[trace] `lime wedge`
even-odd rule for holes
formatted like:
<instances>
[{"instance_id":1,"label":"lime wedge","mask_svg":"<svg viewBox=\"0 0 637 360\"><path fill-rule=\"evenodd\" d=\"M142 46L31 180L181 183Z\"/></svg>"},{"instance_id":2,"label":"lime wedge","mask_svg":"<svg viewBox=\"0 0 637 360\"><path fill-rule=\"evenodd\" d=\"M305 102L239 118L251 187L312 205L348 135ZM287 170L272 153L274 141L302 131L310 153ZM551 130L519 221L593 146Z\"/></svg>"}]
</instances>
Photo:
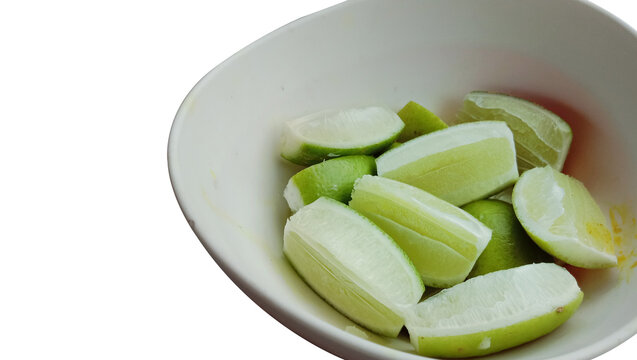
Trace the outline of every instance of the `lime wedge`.
<instances>
[{"instance_id":1,"label":"lime wedge","mask_svg":"<svg viewBox=\"0 0 637 360\"><path fill-rule=\"evenodd\" d=\"M491 230L463 210L440 199L418 188L390 179L366 175L356 181L350 202L350 206L373 221L382 229L390 235L407 254L414 264L427 286L440 287L448 287L464 281L482 252L491 238Z\"/></svg>"},{"instance_id":2,"label":"lime wedge","mask_svg":"<svg viewBox=\"0 0 637 360\"><path fill-rule=\"evenodd\" d=\"M487 355L531 341L552 331L566 321L580 305L583 295L574 277L566 270L558 265L546 264L533 264L495 272L473 278L435 295L412 307L405 320L411 341L418 353L426 356L455 358Z\"/></svg>"},{"instance_id":3,"label":"lime wedge","mask_svg":"<svg viewBox=\"0 0 637 360\"><path fill-rule=\"evenodd\" d=\"M516 146L518 166L520 173L535 167L542 167L548 165L559 171L562 169L572 140L572 131L568 124L558 116L546 109L529 101L511 96L502 94L483 92L471 92L465 97L463 107L456 116L460 122L469 122L487 120L504 120L513 132Z\"/></svg>"},{"instance_id":4,"label":"lime wedge","mask_svg":"<svg viewBox=\"0 0 637 360\"><path fill-rule=\"evenodd\" d=\"M586 268L603 268L615 266L617 262L607 220L595 201L582 183L547 166L542 168L534 168L524 173L514 187L512 200L516 215L527 232L540 247L555 257L571 265Z\"/></svg>"},{"instance_id":5,"label":"lime wedge","mask_svg":"<svg viewBox=\"0 0 637 360\"><path fill-rule=\"evenodd\" d=\"M411 101L398 112L398 116L401 118L405 125L397 140L400 142L405 142L419 136L449 127L442 120L430 111L416 102Z\"/></svg>"},{"instance_id":6,"label":"lime wedge","mask_svg":"<svg viewBox=\"0 0 637 360\"><path fill-rule=\"evenodd\" d=\"M491 240L476 262L468 277L474 277L492 272L516 267L532 263L547 262L553 262L553 258L538 247L529 237L517 219L511 204L497 200L479 200L461 207L493 231Z\"/></svg>"},{"instance_id":7,"label":"lime wedge","mask_svg":"<svg viewBox=\"0 0 637 360\"><path fill-rule=\"evenodd\" d=\"M303 165L311 165L327 159L347 155L354 155L361 154L366 155L378 153L390 146L405 126L402 121L395 112L385 107L367 107L354 109L322 111L289 121L284 124L281 153L282 157L292 162Z\"/></svg>"},{"instance_id":8,"label":"lime wedge","mask_svg":"<svg viewBox=\"0 0 637 360\"><path fill-rule=\"evenodd\" d=\"M328 197L346 203L349 199L355 180L366 174L374 174L376 170L375 158L364 155L352 155L333 159L311 166L299 172L290 178L284 192L284 196L290 208L293 212L323 196Z\"/></svg>"},{"instance_id":9,"label":"lime wedge","mask_svg":"<svg viewBox=\"0 0 637 360\"><path fill-rule=\"evenodd\" d=\"M424 286L413 265L405 254L391 238L370 221L347 206L335 200L323 197L304 207L289 219L285 226L283 251L300 276L322 297L334 307L349 318L370 330L386 336L396 337L403 325L402 309L419 301L424 291Z\"/></svg>"},{"instance_id":10,"label":"lime wedge","mask_svg":"<svg viewBox=\"0 0 637 360\"><path fill-rule=\"evenodd\" d=\"M377 170L379 175L413 185L457 206L486 197L499 191L514 183L518 177L513 136L506 123L497 121L486 121L474 123L457 125L422 136L409 141L398 147L388 151L377 158Z\"/></svg>"}]
</instances>

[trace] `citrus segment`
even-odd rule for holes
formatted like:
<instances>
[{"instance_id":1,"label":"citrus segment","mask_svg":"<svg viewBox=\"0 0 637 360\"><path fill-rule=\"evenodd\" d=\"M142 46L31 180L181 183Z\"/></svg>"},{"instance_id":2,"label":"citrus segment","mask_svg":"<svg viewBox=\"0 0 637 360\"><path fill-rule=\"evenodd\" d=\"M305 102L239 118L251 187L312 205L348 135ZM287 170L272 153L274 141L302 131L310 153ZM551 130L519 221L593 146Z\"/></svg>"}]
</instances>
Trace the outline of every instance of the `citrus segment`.
<instances>
[{"instance_id":1,"label":"citrus segment","mask_svg":"<svg viewBox=\"0 0 637 360\"><path fill-rule=\"evenodd\" d=\"M396 337L403 325L401 310L419 301L424 291L424 286L410 260L392 239L369 220L347 206L335 200L323 197L300 209L285 225L283 252L301 277L322 297L335 308L354 321L371 330L383 335Z\"/></svg>"},{"instance_id":2,"label":"citrus segment","mask_svg":"<svg viewBox=\"0 0 637 360\"><path fill-rule=\"evenodd\" d=\"M475 123L458 125L415 138L394 149L388 151L377 158L377 171L379 175L413 185L457 206L492 195L514 183L518 177L513 136L511 132L504 122L487 121Z\"/></svg>"},{"instance_id":3,"label":"citrus segment","mask_svg":"<svg viewBox=\"0 0 637 360\"><path fill-rule=\"evenodd\" d=\"M491 231L468 213L418 188L391 179L366 175L356 181L350 202L350 206L373 221L393 238L405 251L416 267L426 285L437 287L449 287L464 280L491 238Z\"/></svg>"},{"instance_id":4,"label":"citrus segment","mask_svg":"<svg viewBox=\"0 0 637 360\"><path fill-rule=\"evenodd\" d=\"M505 121L513 132L515 141L518 161L518 166L520 173L532 168L549 165L559 171L563 167L572 139L572 132L570 126L558 116L550 111L532 102L519 98L503 94L476 91L470 93L465 97L462 109L458 112L457 117L460 122L469 122L489 120Z\"/></svg>"},{"instance_id":5,"label":"citrus segment","mask_svg":"<svg viewBox=\"0 0 637 360\"><path fill-rule=\"evenodd\" d=\"M292 162L303 165L312 165L328 159L346 155L369 155L382 151L391 145L402 130L405 125L395 112L385 107L370 107L341 110L328 110L310 114L284 123L281 152L282 157Z\"/></svg>"},{"instance_id":6,"label":"citrus segment","mask_svg":"<svg viewBox=\"0 0 637 360\"><path fill-rule=\"evenodd\" d=\"M574 277L566 270L558 265L545 263L528 265L494 272L473 278L437 294L412 307L405 319L412 343L416 348L417 352L425 356L454 358L486 355L519 345L549 333L567 320L580 305L583 295Z\"/></svg>"},{"instance_id":7,"label":"citrus segment","mask_svg":"<svg viewBox=\"0 0 637 360\"><path fill-rule=\"evenodd\" d=\"M617 262L607 220L600 208L582 183L571 177L546 166L542 168L534 168L524 173L514 188L512 199L515 212L525 230L540 247L553 256L571 265L586 268L603 268L615 266Z\"/></svg>"}]
</instances>

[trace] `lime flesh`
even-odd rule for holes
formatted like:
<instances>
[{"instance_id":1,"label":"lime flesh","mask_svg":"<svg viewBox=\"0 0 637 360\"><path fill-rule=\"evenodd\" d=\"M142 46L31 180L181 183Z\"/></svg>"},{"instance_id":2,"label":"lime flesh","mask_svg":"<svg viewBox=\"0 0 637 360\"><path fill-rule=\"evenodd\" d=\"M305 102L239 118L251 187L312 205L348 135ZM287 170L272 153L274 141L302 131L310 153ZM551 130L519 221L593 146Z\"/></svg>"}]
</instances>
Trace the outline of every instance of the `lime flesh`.
<instances>
[{"instance_id":1,"label":"lime flesh","mask_svg":"<svg viewBox=\"0 0 637 360\"><path fill-rule=\"evenodd\" d=\"M615 266L617 261L607 219L584 185L579 181L548 167L535 168L524 173L514 187L512 199L515 212L525 230L540 247L553 256L571 265L586 268L605 268Z\"/></svg>"},{"instance_id":2,"label":"lime flesh","mask_svg":"<svg viewBox=\"0 0 637 360\"><path fill-rule=\"evenodd\" d=\"M505 121L513 132L516 146L518 165L520 173L532 168L549 165L559 171L563 167L572 139L572 132L568 124L558 116L544 108L527 100L503 94L483 92L471 92L465 97L462 109L458 112L457 117L460 122L469 122L489 120L496 120Z\"/></svg>"},{"instance_id":3,"label":"lime flesh","mask_svg":"<svg viewBox=\"0 0 637 360\"><path fill-rule=\"evenodd\" d=\"M350 206L374 222L394 239L410 258L427 286L442 287L452 286L464 280L491 238L491 231L468 213L418 188L386 178L365 175L355 183Z\"/></svg>"},{"instance_id":4,"label":"lime flesh","mask_svg":"<svg viewBox=\"0 0 637 360\"><path fill-rule=\"evenodd\" d=\"M503 201L510 204L512 203L512 196L513 186L511 186L491 196L490 199L493 199Z\"/></svg>"},{"instance_id":5,"label":"lime flesh","mask_svg":"<svg viewBox=\"0 0 637 360\"><path fill-rule=\"evenodd\" d=\"M281 151L281 156L290 161L302 165L312 165L328 159L346 155L366 155L375 154L384 150L392 144L404 127L403 123L396 113L385 107L376 106L343 110L322 111L289 121L284 124Z\"/></svg>"},{"instance_id":6,"label":"lime flesh","mask_svg":"<svg viewBox=\"0 0 637 360\"><path fill-rule=\"evenodd\" d=\"M473 278L437 294L414 306L406 317L406 326L409 332L411 341L419 354L435 357L457 358L487 355L531 341L552 331L566 321L580 305L583 295L574 277L566 270L558 265L545 263L528 265L494 272Z\"/></svg>"},{"instance_id":7,"label":"lime flesh","mask_svg":"<svg viewBox=\"0 0 637 360\"><path fill-rule=\"evenodd\" d=\"M487 121L454 126L418 137L382 154L377 160L377 169L378 175L400 181L417 187L455 205L460 206L472 201L484 198L496 193L513 184L518 178L513 135L504 122Z\"/></svg>"},{"instance_id":8,"label":"lime flesh","mask_svg":"<svg viewBox=\"0 0 637 360\"><path fill-rule=\"evenodd\" d=\"M382 335L396 337L403 325L402 309L419 301L424 291L424 285L410 260L392 239L369 220L347 206L335 200L323 197L301 209L287 221L284 231L284 243L283 252L299 274L313 290L343 314L368 329Z\"/></svg>"}]
</instances>

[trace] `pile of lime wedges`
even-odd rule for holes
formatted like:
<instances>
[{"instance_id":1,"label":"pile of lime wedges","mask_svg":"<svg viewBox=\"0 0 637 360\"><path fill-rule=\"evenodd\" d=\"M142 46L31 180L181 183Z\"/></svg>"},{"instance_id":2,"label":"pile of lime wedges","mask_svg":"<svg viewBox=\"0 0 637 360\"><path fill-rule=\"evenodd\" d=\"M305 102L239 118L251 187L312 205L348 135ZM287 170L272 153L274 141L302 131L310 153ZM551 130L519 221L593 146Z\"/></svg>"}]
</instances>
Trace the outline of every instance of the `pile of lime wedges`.
<instances>
[{"instance_id":1,"label":"pile of lime wedges","mask_svg":"<svg viewBox=\"0 0 637 360\"><path fill-rule=\"evenodd\" d=\"M418 354L439 357L468 357L490 354L525 343L551 332L567 320L582 303L583 294L574 277L559 263L584 268L605 268L617 265L607 220L592 196L581 182L561 172L573 137L569 125L555 114L531 102L508 95L485 92L468 93L452 127L418 103L410 102L397 113L384 106L318 112L284 123L281 156L289 161L307 166L290 179L283 194L293 213L285 225L283 251L292 266L313 290L344 315L372 332L394 338L405 327Z\"/></svg>"}]
</instances>

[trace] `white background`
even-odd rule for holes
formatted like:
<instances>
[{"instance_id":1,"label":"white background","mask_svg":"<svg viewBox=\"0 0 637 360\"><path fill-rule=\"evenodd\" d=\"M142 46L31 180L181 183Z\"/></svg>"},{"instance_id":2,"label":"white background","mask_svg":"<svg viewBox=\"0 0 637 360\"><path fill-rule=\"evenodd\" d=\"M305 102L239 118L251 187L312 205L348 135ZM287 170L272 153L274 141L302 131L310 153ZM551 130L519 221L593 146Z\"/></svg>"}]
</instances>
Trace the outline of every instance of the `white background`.
<instances>
[{"instance_id":1,"label":"white background","mask_svg":"<svg viewBox=\"0 0 637 360\"><path fill-rule=\"evenodd\" d=\"M205 251L184 220L171 189L166 165L166 146L172 119L185 94L207 71L249 43L299 17L339 2L331 0L210 1L114 1L110 2L32 1L0 2L0 212L0 359L298 359L336 359L288 330L256 306L222 272ZM626 0L594 1L637 27L637 13ZM637 337L598 359L633 359L637 349Z\"/></svg>"}]
</instances>

